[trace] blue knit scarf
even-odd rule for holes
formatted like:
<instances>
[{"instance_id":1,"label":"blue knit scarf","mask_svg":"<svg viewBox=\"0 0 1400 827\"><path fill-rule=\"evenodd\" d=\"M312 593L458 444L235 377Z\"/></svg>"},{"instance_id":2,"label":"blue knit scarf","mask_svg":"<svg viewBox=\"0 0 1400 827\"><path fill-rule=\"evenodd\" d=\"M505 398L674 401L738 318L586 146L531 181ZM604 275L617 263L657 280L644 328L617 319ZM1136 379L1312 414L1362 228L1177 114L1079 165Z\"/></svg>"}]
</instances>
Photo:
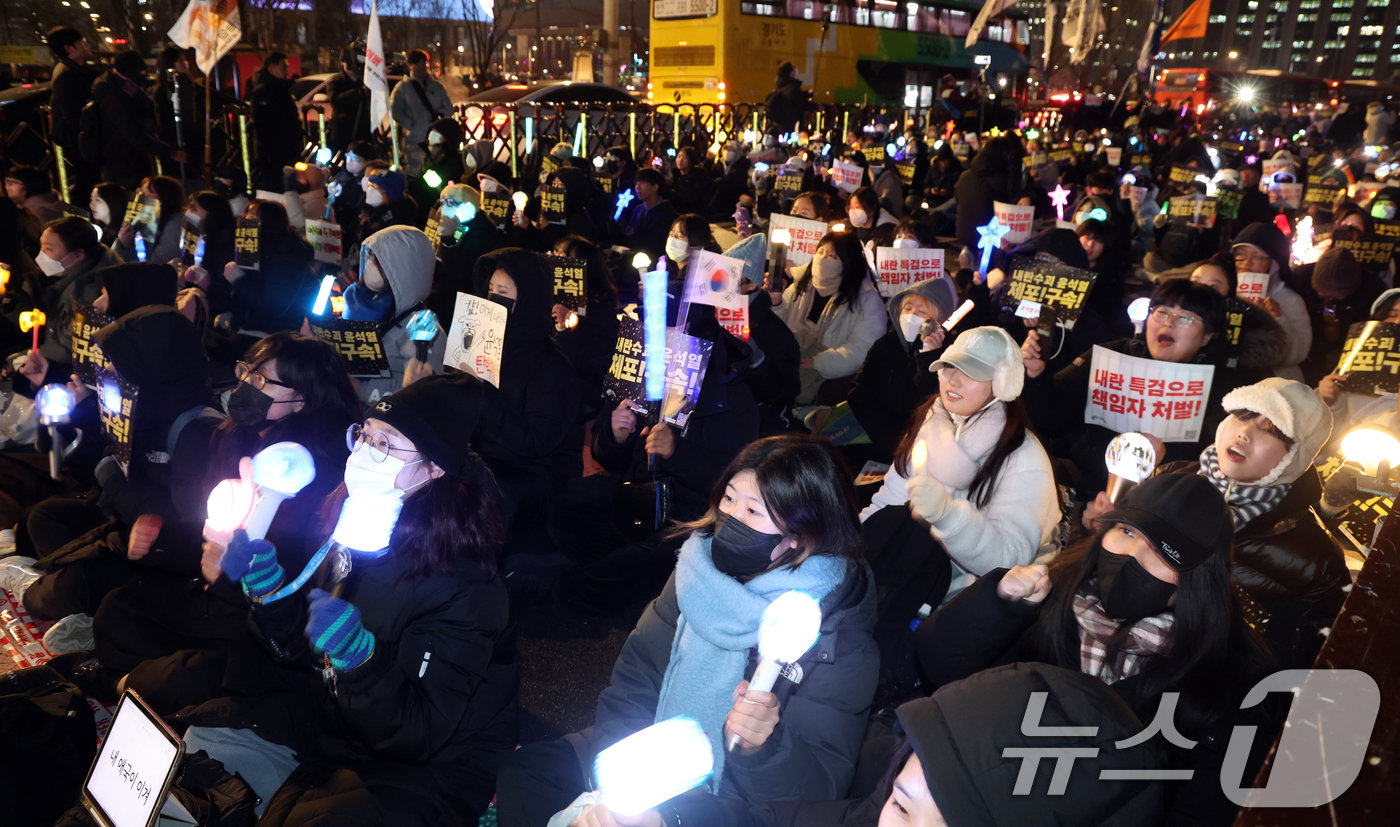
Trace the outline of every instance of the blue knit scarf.
<instances>
[{"instance_id":1,"label":"blue knit scarf","mask_svg":"<svg viewBox=\"0 0 1400 827\"><path fill-rule=\"evenodd\" d=\"M806 591L820 600L844 580L847 564L844 559L827 556L811 556L795 570L787 567L765 573L744 584L715 568L709 551L712 538L693 533L681 549L676 570L676 588L680 611L668 665L659 693L655 721L660 722L682 714L692 716L708 734L715 757L711 789L718 792L725 762L723 723L733 704L733 689L743 680L751 649L757 647L757 632L762 613L772 600L793 588Z\"/></svg>"},{"instance_id":2,"label":"blue knit scarf","mask_svg":"<svg viewBox=\"0 0 1400 827\"><path fill-rule=\"evenodd\" d=\"M1251 485L1233 480L1225 476L1219 465L1216 446L1212 443L1201 453L1199 474L1207 478L1224 496L1231 511L1235 529L1240 529L1249 522L1280 504L1292 488L1292 483L1265 485Z\"/></svg>"}]
</instances>

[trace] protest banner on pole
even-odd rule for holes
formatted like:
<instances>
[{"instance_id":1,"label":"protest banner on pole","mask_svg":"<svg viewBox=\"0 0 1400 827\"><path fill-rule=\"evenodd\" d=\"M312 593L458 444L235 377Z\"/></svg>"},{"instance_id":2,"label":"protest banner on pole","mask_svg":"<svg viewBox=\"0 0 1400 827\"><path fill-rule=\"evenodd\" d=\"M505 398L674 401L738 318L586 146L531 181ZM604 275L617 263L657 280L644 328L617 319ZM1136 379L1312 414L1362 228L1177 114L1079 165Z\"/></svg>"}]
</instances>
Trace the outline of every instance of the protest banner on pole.
<instances>
[{"instance_id":1,"label":"protest banner on pole","mask_svg":"<svg viewBox=\"0 0 1400 827\"><path fill-rule=\"evenodd\" d=\"M889 298L914 285L943 275L945 250L941 249L918 249L878 247L875 254L878 289L882 297Z\"/></svg>"},{"instance_id":2,"label":"protest banner on pole","mask_svg":"<svg viewBox=\"0 0 1400 827\"><path fill-rule=\"evenodd\" d=\"M1089 389L1085 410L1085 423L1101 426L1120 433L1137 431L1154 436L1164 442L1194 442L1200 439L1214 372L1214 365L1182 364L1129 356L1095 345L1093 349Z\"/></svg>"},{"instance_id":3,"label":"protest banner on pole","mask_svg":"<svg viewBox=\"0 0 1400 827\"><path fill-rule=\"evenodd\" d=\"M1003 226L1010 228L1003 239L1015 245L1027 241L1031 236L1035 209L1033 205L1023 206L994 201L994 214Z\"/></svg>"},{"instance_id":4,"label":"protest banner on pole","mask_svg":"<svg viewBox=\"0 0 1400 827\"><path fill-rule=\"evenodd\" d=\"M504 333L509 313L503 305L479 297L459 292L446 345L444 368L471 373L499 388Z\"/></svg>"}]
</instances>

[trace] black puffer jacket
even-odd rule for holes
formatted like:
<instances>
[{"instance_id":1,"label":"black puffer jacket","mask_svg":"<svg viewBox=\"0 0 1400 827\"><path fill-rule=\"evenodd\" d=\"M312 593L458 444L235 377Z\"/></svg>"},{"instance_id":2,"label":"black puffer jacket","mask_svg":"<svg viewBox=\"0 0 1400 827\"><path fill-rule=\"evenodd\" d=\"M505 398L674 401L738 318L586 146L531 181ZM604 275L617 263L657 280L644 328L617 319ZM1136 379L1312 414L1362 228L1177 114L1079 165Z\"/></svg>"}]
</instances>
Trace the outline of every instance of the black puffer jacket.
<instances>
[{"instance_id":1,"label":"black puffer jacket","mask_svg":"<svg viewBox=\"0 0 1400 827\"><path fill-rule=\"evenodd\" d=\"M1236 530L1231 579L1269 614L1265 635L1282 666L1307 667L1322 643L1317 628L1331 625L1342 605L1351 580L1341 548L1320 521L1314 508L1321 498L1322 488L1318 472L1310 465L1278 505ZM1156 473L1198 473L1199 463L1177 462L1160 466Z\"/></svg>"},{"instance_id":2,"label":"black puffer jacket","mask_svg":"<svg viewBox=\"0 0 1400 827\"><path fill-rule=\"evenodd\" d=\"M574 370L552 337L553 276L542 255L515 248L505 248L478 259L474 276L475 295L487 297L490 277L498 268L509 273L515 284L518 296L507 320L502 351L499 388L486 386L486 400L473 439L474 446L491 468L512 506L560 490L568 480L582 475L581 426L575 424L581 399Z\"/></svg>"},{"instance_id":3,"label":"black puffer jacket","mask_svg":"<svg viewBox=\"0 0 1400 827\"><path fill-rule=\"evenodd\" d=\"M303 125L291 92L293 81L274 76L264 67L256 71L249 86L248 97L253 106L253 124L256 137L259 162L266 169L294 163L298 160L302 147Z\"/></svg>"},{"instance_id":4,"label":"black puffer jacket","mask_svg":"<svg viewBox=\"0 0 1400 827\"><path fill-rule=\"evenodd\" d=\"M286 330L297 331L310 310L318 285L312 266L313 252L309 243L292 232L273 236L264 231L260 238L260 269L245 270L243 276L234 283L231 296L235 328L255 330L265 334Z\"/></svg>"},{"instance_id":5,"label":"black puffer jacket","mask_svg":"<svg viewBox=\"0 0 1400 827\"><path fill-rule=\"evenodd\" d=\"M963 827L995 827L1014 824L1023 827L1084 827L1104 825L1151 827L1161 822L1163 789L1159 782L1100 780L1099 769L1152 770L1158 763L1149 744L1119 750L1113 743L1127 740L1143 728L1137 717L1097 679L1069 670L1038 663L1016 663L982 672L938 690L933 696L901 705L895 732L907 738L920 760L927 784L946 823ZM889 795L883 788L858 801L817 802L776 802L751 810L738 801L691 793L661 807L666 823L703 824L713 827L876 827ZM1004 756L1003 748L1033 748L1099 748L1092 760L1073 763L1064 793L1051 794L1043 770L1027 796L1013 792L1024 759ZM1068 735L1025 735L1020 725L1034 692L1048 695L1040 720L1042 726L1096 726L1098 731L1091 737Z\"/></svg>"},{"instance_id":6,"label":"black puffer jacket","mask_svg":"<svg viewBox=\"0 0 1400 827\"><path fill-rule=\"evenodd\" d=\"M150 155L160 155L168 164L175 148L163 142L158 136L155 104L144 90L136 89L133 94L129 93L130 83L117 76L114 71L107 71L91 84L92 98L99 110L102 144L102 164L103 180L119 184L130 190L138 187L142 179L155 173Z\"/></svg>"},{"instance_id":7,"label":"black puffer jacket","mask_svg":"<svg viewBox=\"0 0 1400 827\"><path fill-rule=\"evenodd\" d=\"M753 755L729 754L720 788L724 795L755 803L777 799L827 801L841 797L849 786L878 672L878 650L871 635L875 618L876 598L873 577L863 564L852 568L844 582L823 597L821 634L816 644L793 665L800 682L781 676L772 690L778 697L784 715L766 745ZM674 573L659 596L651 603L628 638L613 669L611 685L600 694L594 727L566 736L577 752L584 777L590 777L597 752L654 723L662 680L668 668L680 613ZM756 650L751 650L744 678L750 678L759 661Z\"/></svg>"},{"instance_id":8,"label":"black puffer jacket","mask_svg":"<svg viewBox=\"0 0 1400 827\"><path fill-rule=\"evenodd\" d=\"M369 139L371 135L370 114L370 95L362 80L350 78L343 70L328 81L326 91L330 98L333 113L329 124L328 137L331 148L343 152L355 141Z\"/></svg>"},{"instance_id":9,"label":"black puffer jacket","mask_svg":"<svg viewBox=\"0 0 1400 827\"><path fill-rule=\"evenodd\" d=\"M1013 141L993 139L986 142L974 158L969 168L958 178L955 190L957 201L957 239L975 252L979 237L976 228L989 222L994 214L993 202L1015 203L1020 198L1021 152L1019 145Z\"/></svg>"},{"instance_id":10,"label":"black puffer jacket","mask_svg":"<svg viewBox=\"0 0 1400 827\"><path fill-rule=\"evenodd\" d=\"M254 728L262 738L291 747L303 762L314 756L334 763L357 762L360 779L355 786L314 791L302 804L344 808L340 797L364 793L379 765L416 768L414 777L393 790L376 789L375 797L394 795L402 809L394 824L444 824L460 822L464 812L483 813L493 794L496 768L517 742L519 662L508 636L509 606L502 579L478 574L409 576L395 553L376 559L355 559L341 596L359 610L364 628L375 636L375 654L359 668L339 673L334 695L327 691L320 677L321 656L313 656L306 639L307 604L303 594L252 608L251 629L262 650L232 652L223 688L237 693L181 711L180 720L191 725Z\"/></svg>"}]
</instances>

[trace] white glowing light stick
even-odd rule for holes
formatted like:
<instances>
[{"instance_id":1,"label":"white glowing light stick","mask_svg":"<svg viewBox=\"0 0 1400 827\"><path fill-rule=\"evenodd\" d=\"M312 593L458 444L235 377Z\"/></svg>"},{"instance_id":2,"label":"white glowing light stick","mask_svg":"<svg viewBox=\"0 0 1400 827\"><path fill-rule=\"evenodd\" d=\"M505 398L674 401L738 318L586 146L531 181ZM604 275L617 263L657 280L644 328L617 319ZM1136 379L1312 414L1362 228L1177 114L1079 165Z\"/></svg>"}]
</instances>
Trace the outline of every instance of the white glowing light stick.
<instances>
[{"instance_id":1,"label":"white glowing light stick","mask_svg":"<svg viewBox=\"0 0 1400 827\"><path fill-rule=\"evenodd\" d=\"M974 303L972 299L967 299L948 320L943 323L942 327L946 330L950 331L974 308Z\"/></svg>"},{"instance_id":2,"label":"white glowing light stick","mask_svg":"<svg viewBox=\"0 0 1400 827\"><path fill-rule=\"evenodd\" d=\"M1110 500L1116 503L1121 496L1149 477L1155 468L1158 460L1155 449L1147 437L1137 432L1128 432L1114 438L1106 451L1105 458L1109 476L1106 492Z\"/></svg>"},{"instance_id":3,"label":"white glowing light stick","mask_svg":"<svg viewBox=\"0 0 1400 827\"><path fill-rule=\"evenodd\" d=\"M293 497L314 480L316 475L314 461L308 450L295 442L279 442L260 451L252 460L253 480L257 487L257 498L244 526L250 539L263 539L277 510L284 500Z\"/></svg>"},{"instance_id":4,"label":"white glowing light stick","mask_svg":"<svg viewBox=\"0 0 1400 827\"><path fill-rule=\"evenodd\" d=\"M1145 323L1150 311L1150 306L1151 302L1149 297L1140 297L1129 304L1127 311L1129 318L1133 322L1136 333L1141 333L1144 327Z\"/></svg>"},{"instance_id":5,"label":"white glowing light stick","mask_svg":"<svg viewBox=\"0 0 1400 827\"><path fill-rule=\"evenodd\" d=\"M818 641L822 617L819 601L809 593L799 590L792 590L784 593L770 603L763 613L758 630L758 647L761 659L747 690L770 692L785 665L795 662ZM738 745L739 738L737 734L729 738L727 749L732 752Z\"/></svg>"},{"instance_id":6,"label":"white glowing light stick","mask_svg":"<svg viewBox=\"0 0 1400 827\"><path fill-rule=\"evenodd\" d=\"M653 725L621 740L599 753L595 761L594 770L604 805L612 812L625 817L636 816L704 783L712 776L714 757L709 739L696 720L686 716L678 716Z\"/></svg>"}]
</instances>

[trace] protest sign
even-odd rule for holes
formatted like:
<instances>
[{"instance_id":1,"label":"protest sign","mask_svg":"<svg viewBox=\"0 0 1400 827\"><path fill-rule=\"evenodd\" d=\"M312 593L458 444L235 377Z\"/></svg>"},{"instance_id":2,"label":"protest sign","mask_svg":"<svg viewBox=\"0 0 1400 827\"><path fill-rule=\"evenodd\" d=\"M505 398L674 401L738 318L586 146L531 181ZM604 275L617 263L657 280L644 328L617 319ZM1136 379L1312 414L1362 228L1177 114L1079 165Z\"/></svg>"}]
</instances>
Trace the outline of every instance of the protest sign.
<instances>
[{"instance_id":1,"label":"protest sign","mask_svg":"<svg viewBox=\"0 0 1400 827\"><path fill-rule=\"evenodd\" d=\"M1039 151L1030 153L1023 157L1023 164L1029 168L1036 168L1044 166L1049 163L1049 158L1047 152L1043 151Z\"/></svg>"},{"instance_id":2,"label":"protest sign","mask_svg":"<svg viewBox=\"0 0 1400 827\"><path fill-rule=\"evenodd\" d=\"M1194 181L1197 175L1204 174L1199 170L1188 167L1175 165L1170 168L1169 177L1169 181L1174 184L1188 184Z\"/></svg>"},{"instance_id":3,"label":"protest sign","mask_svg":"<svg viewBox=\"0 0 1400 827\"><path fill-rule=\"evenodd\" d=\"M160 207L158 199L138 194L132 196L127 206L123 221L133 228L145 228L154 234L160 215Z\"/></svg>"},{"instance_id":4,"label":"protest sign","mask_svg":"<svg viewBox=\"0 0 1400 827\"><path fill-rule=\"evenodd\" d=\"M1238 217L1239 208L1242 200L1242 193L1237 189L1222 186L1217 188L1215 196L1217 202L1216 211L1221 218L1233 220Z\"/></svg>"},{"instance_id":5,"label":"protest sign","mask_svg":"<svg viewBox=\"0 0 1400 827\"><path fill-rule=\"evenodd\" d=\"M1217 208L1217 200L1211 197L1192 195L1171 197L1168 201L1168 217L1171 222L1180 225L1200 225L1213 226Z\"/></svg>"},{"instance_id":6,"label":"protest sign","mask_svg":"<svg viewBox=\"0 0 1400 827\"><path fill-rule=\"evenodd\" d=\"M480 210L488 216L493 223L499 228L505 227L508 220L511 207L510 195L501 193L487 193L483 191L481 195Z\"/></svg>"},{"instance_id":7,"label":"protest sign","mask_svg":"<svg viewBox=\"0 0 1400 827\"><path fill-rule=\"evenodd\" d=\"M787 247L786 260L794 266L801 266L809 263L815 254L818 244L828 231L828 223L792 216L775 214L770 217L769 248L768 257L773 258L771 238L774 230L787 229L790 235L790 241Z\"/></svg>"},{"instance_id":8,"label":"protest sign","mask_svg":"<svg viewBox=\"0 0 1400 827\"><path fill-rule=\"evenodd\" d=\"M199 242L202 236L200 229L186 219L182 227L181 250L180 260L183 265L187 267L196 265L196 254L199 248Z\"/></svg>"},{"instance_id":9,"label":"protest sign","mask_svg":"<svg viewBox=\"0 0 1400 827\"><path fill-rule=\"evenodd\" d=\"M1269 284L1271 278L1270 274L1239 272L1237 276L1236 296L1240 299L1247 301L1258 301L1267 296Z\"/></svg>"},{"instance_id":10,"label":"protest sign","mask_svg":"<svg viewBox=\"0 0 1400 827\"><path fill-rule=\"evenodd\" d=\"M971 148L968 143L959 141L953 144L953 152L955 156L961 160L967 160L971 155Z\"/></svg>"},{"instance_id":11,"label":"protest sign","mask_svg":"<svg viewBox=\"0 0 1400 827\"><path fill-rule=\"evenodd\" d=\"M1047 156L1049 161L1059 164L1062 163L1072 163L1074 158L1074 151L1069 148L1060 148L1048 151Z\"/></svg>"},{"instance_id":12,"label":"protest sign","mask_svg":"<svg viewBox=\"0 0 1400 827\"><path fill-rule=\"evenodd\" d=\"M610 175L602 171L594 173L594 179L604 193L610 195L614 193L615 179Z\"/></svg>"},{"instance_id":13,"label":"protest sign","mask_svg":"<svg viewBox=\"0 0 1400 827\"><path fill-rule=\"evenodd\" d=\"M1269 188L1269 199L1271 203L1284 202L1289 208L1296 209L1301 205L1304 185L1296 183L1281 183Z\"/></svg>"},{"instance_id":14,"label":"protest sign","mask_svg":"<svg viewBox=\"0 0 1400 827\"><path fill-rule=\"evenodd\" d=\"M1005 234L1004 239L1014 245L1027 241L1031 236L1035 207L1031 205L1023 206L994 201L994 213L999 222L1004 226L1008 227L1009 231Z\"/></svg>"},{"instance_id":15,"label":"protest sign","mask_svg":"<svg viewBox=\"0 0 1400 827\"><path fill-rule=\"evenodd\" d=\"M1317 173L1309 174L1303 203L1318 204L1329 211L1337 197L1344 190L1344 184L1335 177Z\"/></svg>"},{"instance_id":16,"label":"protest sign","mask_svg":"<svg viewBox=\"0 0 1400 827\"><path fill-rule=\"evenodd\" d=\"M1341 386L1346 392L1362 394L1396 393L1400 388L1400 330L1400 325L1374 321L1354 323L1349 329L1342 355L1334 372L1342 376Z\"/></svg>"},{"instance_id":17,"label":"protest sign","mask_svg":"<svg viewBox=\"0 0 1400 827\"><path fill-rule=\"evenodd\" d=\"M889 298L917 283L941 276L944 271L944 249L916 249L880 247L876 249L876 261L877 283L881 296Z\"/></svg>"},{"instance_id":18,"label":"protest sign","mask_svg":"<svg viewBox=\"0 0 1400 827\"><path fill-rule=\"evenodd\" d=\"M1262 175L1260 189L1266 191L1273 179L1274 174L1281 172L1291 172L1293 169L1293 164L1291 160L1285 158L1276 160L1272 159L1266 159L1262 161Z\"/></svg>"},{"instance_id":19,"label":"protest sign","mask_svg":"<svg viewBox=\"0 0 1400 827\"><path fill-rule=\"evenodd\" d=\"M859 486L882 483L885 475L891 466L887 464L879 463L872 460L867 460L854 481L854 485Z\"/></svg>"},{"instance_id":20,"label":"protest sign","mask_svg":"<svg viewBox=\"0 0 1400 827\"><path fill-rule=\"evenodd\" d=\"M332 345L344 360L349 374L361 378L379 378L392 376L376 322L346 320L332 315L320 316L308 315L307 320L313 337Z\"/></svg>"},{"instance_id":21,"label":"protest sign","mask_svg":"<svg viewBox=\"0 0 1400 827\"><path fill-rule=\"evenodd\" d=\"M1067 329L1073 328L1097 276L1094 272L1075 268L1061 262L1039 261L1029 257L1012 256L1008 278L1008 295L1019 303L1032 302L1038 315L1041 304L1053 308L1059 325Z\"/></svg>"},{"instance_id":22,"label":"protest sign","mask_svg":"<svg viewBox=\"0 0 1400 827\"><path fill-rule=\"evenodd\" d=\"M883 146L869 146L863 148L861 151L868 164L872 166L878 166L883 165L887 149Z\"/></svg>"},{"instance_id":23,"label":"protest sign","mask_svg":"<svg viewBox=\"0 0 1400 827\"><path fill-rule=\"evenodd\" d=\"M582 315L586 315L585 307L587 302L586 281L586 263L580 259L551 255L545 257L552 271L553 279L555 303L562 305Z\"/></svg>"},{"instance_id":24,"label":"protest sign","mask_svg":"<svg viewBox=\"0 0 1400 827\"><path fill-rule=\"evenodd\" d=\"M1121 147L1106 147L1104 151L1106 155L1109 166L1116 168L1120 166L1123 150Z\"/></svg>"},{"instance_id":25,"label":"protest sign","mask_svg":"<svg viewBox=\"0 0 1400 827\"><path fill-rule=\"evenodd\" d=\"M548 222L554 224L564 224L567 217L565 207L565 190L547 188L541 191L541 215Z\"/></svg>"},{"instance_id":26,"label":"protest sign","mask_svg":"<svg viewBox=\"0 0 1400 827\"><path fill-rule=\"evenodd\" d=\"M646 366L644 358L644 334L642 321L624 314L619 323L617 342L607 374L604 378L604 393L613 403L628 399L644 403L645 397L644 381Z\"/></svg>"},{"instance_id":27,"label":"protest sign","mask_svg":"<svg viewBox=\"0 0 1400 827\"><path fill-rule=\"evenodd\" d=\"M803 191L803 173L799 170L784 167L780 172L775 184L776 191L788 197L794 197Z\"/></svg>"},{"instance_id":28,"label":"protest sign","mask_svg":"<svg viewBox=\"0 0 1400 827\"><path fill-rule=\"evenodd\" d=\"M1143 152L1139 153L1133 153L1130 157L1130 164L1133 166L1142 166L1149 167L1153 166L1153 158L1151 152Z\"/></svg>"},{"instance_id":29,"label":"protest sign","mask_svg":"<svg viewBox=\"0 0 1400 827\"><path fill-rule=\"evenodd\" d=\"M815 435L829 440L836 445L851 445L872 444L868 434L855 416L847 401L843 401L831 408L825 422Z\"/></svg>"},{"instance_id":30,"label":"protest sign","mask_svg":"<svg viewBox=\"0 0 1400 827\"><path fill-rule=\"evenodd\" d=\"M77 375L82 383L91 388L96 388L96 368L107 361L99 346L92 339L96 332L114 321L113 317L95 312L92 303L81 302L74 298L72 306L71 349L73 373Z\"/></svg>"},{"instance_id":31,"label":"protest sign","mask_svg":"<svg viewBox=\"0 0 1400 827\"><path fill-rule=\"evenodd\" d=\"M1237 367L1245 317L1249 312L1261 312L1239 298L1226 298L1225 328L1222 334L1227 347L1227 356L1225 366L1229 368Z\"/></svg>"},{"instance_id":32,"label":"protest sign","mask_svg":"<svg viewBox=\"0 0 1400 827\"><path fill-rule=\"evenodd\" d=\"M1371 234L1333 232L1331 243L1333 247L1349 250L1363 269L1373 272L1388 263L1394 254L1397 243L1400 237L1390 234L1399 225L1385 225L1384 222L1375 222L1376 232ZM1383 227L1387 234L1382 234Z\"/></svg>"},{"instance_id":33,"label":"protest sign","mask_svg":"<svg viewBox=\"0 0 1400 827\"><path fill-rule=\"evenodd\" d=\"M499 388L503 338L508 316L506 308L496 302L459 292L448 337L443 367L471 373Z\"/></svg>"},{"instance_id":34,"label":"protest sign","mask_svg":"<svg viewBox=\"0 0 1400 827\"><path fill-rule=\"evenodd\" d=\"M908 186L912 185L914 181L915 165L913 162L897 162L896 168L899 175L904 186Z\"/></svg>"},{"instance_id":35,"label":"protest sign","mask_svg":"<svg viewBox=\"0 0 1400 827\"><path fill-rule=\"evenodd\" d=\"M1096 345L1093 349L1089 389L1084 422L1101 426L1120 433L1134 431L1152 435L1164 442L1193 442L1200 439L1215 366L1166 362L1121 354Z\"/></svg>"},{"instance_id":36,"label":"protest sign","mask_svg":"<svg viewBox=\"0 0 1400 827\"><path fill-rule=\"evenodd\" d=\"M341 262L343 254L340 226L334 222L317 220L308 218L306 222L306 236L312 246L315 260L328 264L337 265Z\"/></svg>"},{"instance_id":37,"label":"protest sign","mask_svg":"<svg viewBox=\"0 0 1400 827\"><path fill-rule=\"evenodd\" d=\"M440 204L431 211L426 220L424 228L424 232L427 236L432 246L435 253L440 250L441 238L442 212Z\"/></svg>"},{"instance_id":38,"label":"protest sign","mask_svg":"<svg viewBox=\"0 0 1400 827\"><path fill-rule=\"evenodd\" d=\"M841 159L836 159L832 168L832 183L839 190L845 193L852 193L861 186L864 174L864 169L858 165Z\"/></svg>"},{"instance_id":39,"label":"protest sign","mask_svg":"<svg viewBox=\"0 0 1400 827\"><path fill-rule=\"evenodd\" d=\"M132 449L132 422L138 398L138 390L136 386L124 380L109 365L98 365L94 371L97 386L99 414L103 430L113 454L124 469L130 461Z\"/></svg>"},{"instance_id":40,"label":"protest sign","mask_svg":"<svg viewBox=\"0 0 1400 827\"><path fill-rule=\"evenodd\" d=\"M559 168L560 164L559 160L550 154L546 153L541 157L541 180L543 180L543 176L553 173Z\"/></svg>"},{"instance_id":41,"label":"protest sign","mask_svg":"<svg viewBox=\"0 0 1400 827\"><path fill-rule=\"evenodd\" d=\"M665 390L661 410L663 421L684 429L698 399L713 346L712 342L674 330L668 330L665 369Z\"/></svg>"},{"instance_id":42,"label":"protest sign","mask_svg":"<svg viewBox=\"0 0 1400 827\"><path fill-rule=\"evenodd\" d=\"M256 219L243 218L239 217L236 221L234 244L235 256L235 262L240 268L258 270L260 266L259 237L260 220Z\"/></svg>"}]
</instances>

